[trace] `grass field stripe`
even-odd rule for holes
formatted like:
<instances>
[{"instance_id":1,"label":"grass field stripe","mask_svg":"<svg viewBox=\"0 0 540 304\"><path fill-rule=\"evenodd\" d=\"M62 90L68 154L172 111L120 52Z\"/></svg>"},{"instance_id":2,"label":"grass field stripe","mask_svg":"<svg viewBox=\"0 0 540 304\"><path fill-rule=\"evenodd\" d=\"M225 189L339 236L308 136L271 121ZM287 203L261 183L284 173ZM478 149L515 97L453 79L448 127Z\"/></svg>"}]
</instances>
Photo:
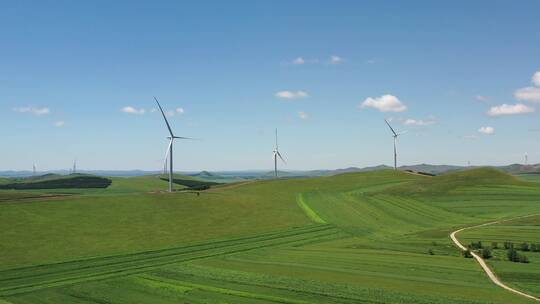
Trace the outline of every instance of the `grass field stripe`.
<instances>
[{"instance_id":1,"label":"grass field stripe","mask_svg":"<svg viewBox=\"0 0 540 304\"><path fill-rule=\"evenodd\" d=\"M504 289L524 297L540 302L540 298L534 296L515 289L508 286L501 281L494 273L485 262L479 255L472 251L471 250L471 254L476 260L493 283ZM467 248L457 239L456 235L460 232L466 230L497 224L514 220L524 218L536 216L540 214L533 214L529 215L521 216L518 217L491 222L459 229L451 233L450 237L455 244L462 250L467 250Z\"/></svg>"},{"instance_id":2,"label":"grass field stripe","mask_svg":"<svg viewBox=\"0 0 540 304\"><path fill-rule=\"evenodd\" d=\"M256 244L262 242L266 242L276 240L281 240L286 238L299 236L306 235L312 235L321 232L325 235L331 235L339 232L334 230L327 226L326 229L318 229L318 230L300 233L290 234L281 235L277 237L267 238L257 241L256 243L252 242L248 243L232 244L226 246L220 247L216 247L208 248L208 250L217 250L222 249L233 246L250 245L250 248L253 247L257 248ZM96 267L96 265L92 265L85 267L81 267L80 266L75 269L71 269L64 271L51 272L39 275L37 276L45 276L53 274L65 274L70 272L79 271L82 269L91 269ZM146 259L139 259L137 260L130 260L126 262L122 261L115 263L110 263L106 264L98 265L99 267L106 266L113 266L117 265L123 267L128 263L134 263L138 264ZM207 251L205 250L192 250L194 251L182 252L179 254L190 254L197 253L201 251ZM11 278L11 280L18 279L22 279L30 277L38 277L35 275L31 275L21 278L19 277ZM330 230L330 234L325 232ZM164 258L162 256L155 258ZM301 241L299 240L293 240L291 241Z\"/></svg>"},{"instance_id":3,"label":"grass field stripe","mask_svg":"<svg viewBox=\"0 0 540 304\"><path fill-rule=\"evenodd\" d=\"M293 304L310 304L310 302L299 300L297 300L281 297L266 295L249 292L223 288L199 284L183 281L176 281L179 285L201 290L235 296L251 299L265 300L278 303Z\"/></svg>"},{"instance_id":4,"label":"grass field stripe","mask_svg":"<svg viewBox=\"0 0 540 304\"><path fill-rule=\"evenodd\" d=\"M326 224L326 221L325 221L311 208L309 206L304 200L303 194L301 193L300 193L296 195L297 203L299 206L304 212L313 222L321 224Z\"/></svg>"},{"instance_id":5,"label":"grass field stripe","mask_svg":"<svg viewBox=\"0 0 540 304\"><path fill-rule=\"evenodd\" d=\"M233 248L223 251L224 248L214 248L218 252L208 252L202 251L200 256L182 257L182 256L169 260L149 265L140 266L141 261L131 261L137 264L130 268L122 264L112 266L122 267L121 270L107 271L107 269L100 272L87 274L65 278L66 272L55 273L65 275L60 279L50 279L40 283L25 284L12 286L0 289L0 295L10 295L29 292L39 289L59 286L93 280L114 277L130 275L148 271L163 266L179 262L205 258L248 251L260 248L288 244L303 241L316 237L323 237L339 233L341 231L333 229L329 226L324 226L327 228L310 233L290 234L280 238L275 238L265 239L255 243L252 242L238 245L243 247L237 248ZM77 270L73 270L72 273L77 274ZM26 279L24 277L16 279ZM300 236L301 238L294 238Z\"/></svg>"},{"instance_id":6,"label":"grass field stripe","mask_svg":"<svg viewBox=\"0 0 540 304\"><path fill-rule=\"evenodd\" d=\"M311 236L302 239L282 242L253 248L238 249L234 251L221 252L188 258L155 265L138 267L134 269L130 269L119 271L102 272L97 274L89 274L82 276L63 279L58 279L54 281L47 281L41 284L30 284L22 286L17 286L10 288L0 290L0 295L7 296L31 292L42 289L67 285L71 285L89 281L101 280L113 278L147 272L163 266L169 265L174 263L183 262L230 254L239 253L261 248L266 247L277 246L307 240L311 238Z\"/></svg>"},{"instance_id":7,"label":"grass field stripe","mask_svg":"<svg viewBox=\"0 0 540 304\"><path fill-rule=\"evenodd\" d=\"M270 233L257 234L246 237L220 240L184 246L148 251L138 252L121 255L116 255L101 257L97 257L85 259L73 260L58 263L44 264L17 268L13 268L0 271L0 282L6 279L6 273L26 271L34 273L41 268L47 268L53 266L60 266L85 262L100 262L112 259L125 258L132 257L136 258L142 255L157 255L161 254L165 255L172 252L200 247L214 246L218 244L225 244L230 245L231 242L240 242L275 236L282 237L288 233L292 233L297 234L297 233L317 231L327 229L332 226L313 225L304 227L278 231Z\"/></svg>"}]
</instances>

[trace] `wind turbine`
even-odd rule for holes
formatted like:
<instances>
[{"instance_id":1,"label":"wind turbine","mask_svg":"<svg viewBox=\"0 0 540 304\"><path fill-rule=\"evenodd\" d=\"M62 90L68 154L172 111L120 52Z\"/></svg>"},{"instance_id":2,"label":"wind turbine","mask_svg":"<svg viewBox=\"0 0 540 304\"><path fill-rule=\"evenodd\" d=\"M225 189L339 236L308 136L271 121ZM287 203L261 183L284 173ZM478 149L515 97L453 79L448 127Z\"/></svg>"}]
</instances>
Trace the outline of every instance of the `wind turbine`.
<instances>
[{"instance_id":1,"label":"wind turbine","mask_svg":"<svg viewBox=\"0 0 540 304\"><path fill-rule=\"evenodd\" d=\"M166 152L165 159L164 171L166 171L167 161L167 157L169 157L169 163L168 161L169 169L169 184L168 191L171 192L173 191L173 145L174 139L191 139L191 138L175 136L172 130L164 112L161 106L156 97L154 97L155 100L162 114L163 118L165 122L170 135L170 136L166 138L169 139L169 145Z\"/></svg>"},{"instance_id":2,"label":"wind turbine","mask_svg":"<svg viewBox=\"0 0 540 304\"><path fill-rule=\"evenodd\" d=\"M396 133L394 130L386 119L385 120L385 121L388 126L393 134L394 144L394 169L397 170L397 154L396 145L398 136L399 136L405 133L406 132Z\"/></svg>"},{"instance_id":3,"label":"wind turbine","mask_svg":"<svg viewBox=\"0 0 540 304\"><path fill-rule=\"evenodd\" d=\"M526 151L525 154L525 165L528 165L528 155Z\"/></svg>"},{"instance_id":4,"label":"wind turbine","mask_svg":"<svg viewBox=\"0 0 540 304\"><path fill-rule=\"evenodd\" d=\"M277 163L278 163L277 158L279 157L283 163L287 163L286 162L280 153L278 147L278 142L277 129L276 127L275 134L275 147L273 152L274 166L274 171L276 179L278 176L278 172Z\"/></svg>"},{"instance_id":5,"label":"wind turbine","mask_svg":"<svg viewBox=\"0 0 540 304\"><path fill-rule=\"evenodd\" d=\"M35 176L36 174L36 166L37 165L33 164L33 174L31 175Z\"/></svg>"}]
</instances>

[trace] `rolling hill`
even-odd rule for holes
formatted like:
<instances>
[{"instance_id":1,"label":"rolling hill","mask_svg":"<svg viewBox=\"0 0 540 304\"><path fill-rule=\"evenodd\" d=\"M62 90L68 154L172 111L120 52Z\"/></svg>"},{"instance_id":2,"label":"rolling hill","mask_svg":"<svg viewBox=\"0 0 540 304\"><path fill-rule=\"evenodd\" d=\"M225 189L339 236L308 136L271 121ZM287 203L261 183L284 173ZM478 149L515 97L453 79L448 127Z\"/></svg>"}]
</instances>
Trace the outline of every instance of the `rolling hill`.
<instances>
[{"instance_id":1,"label":"rolling hill","mask_svg":"<svg viewBox=\"0 0 540 304\"><path fill-rule=\"evenodd\" d=\"M462 257L447 236L455 228L496 219L540 212L540 186L490 168L480 168L430 177L407 172L388 170L348 173L327 177L262 180L222 185L203 192L198 196L188 192L166 193L135 190L139 187L149 189L166 185L158 176L150 177L115 179L109 188L76 196L20 203L7 201L0 204L0 235L4 241L0 245L0 298L12 303L129 303L135 301L153 303L402 303L530 303L492 285L474 261ZM531 268L499 260L500 278L534 293L540 281L535 272L540 261L531 255Z\"/></svg>"}]
</instances>

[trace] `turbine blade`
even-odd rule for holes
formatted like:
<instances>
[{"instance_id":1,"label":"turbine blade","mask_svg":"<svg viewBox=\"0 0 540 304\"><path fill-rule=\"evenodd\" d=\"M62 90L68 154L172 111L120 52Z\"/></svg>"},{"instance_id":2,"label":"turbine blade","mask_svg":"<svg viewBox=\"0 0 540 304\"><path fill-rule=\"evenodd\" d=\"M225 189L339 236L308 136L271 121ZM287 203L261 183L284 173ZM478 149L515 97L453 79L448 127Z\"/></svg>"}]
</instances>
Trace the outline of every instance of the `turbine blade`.
<instances>
[{"instance_id":1,"label":"turbine blade","mask_svg":"<svg viewBox=\"0 0 540 304\"><path fill-rule=\"evenodd\" d=\"M201 140L199 139L187 137L173 136L174 139L178 139L193 140Z\"/></svg>"},{"instance_id":2,"label":"turbine blade","mask_svg":"<svg viewBox=\"0 0 540 304\"><path fill-rule=\"evenodd\" d=\"M395 136L398 136L398 134L396 134L396 133L387 120L386 119L384 120L392 132Z\"/></svg>"},{"instance_id":3,"label":"turbine blade","mask_svg":"<svg viewBox=\"0 0 540 304\"><path fill-rule=\"evenodd\" d=\"M160 104L155 96L154 97L154 98L159 108L166 123L168 129L171 136L172 137L174 137L174 135L168 121L164 112Z\"/></svg>"},{"instance_id":4,"label":"turbine blade","mask_svg":"<svg viewBox=\"0 0 540 304\"><path fill-rule=\"evenodd\" d=\"M275 130L275 145L277 151L278 148L278 140L277 127Z\"/></svg>"},{"instance_id":5,"label":"turbine blade","mask_svg":"<svg viewBox=\"0 0 540 304\"><path fill-rule=\"evenodd\" d=\"M282 162L286 164L286 162L282 156L279 152L278 150L277 153L277 154L282 161Z\"/></svg>"}]
</instances>

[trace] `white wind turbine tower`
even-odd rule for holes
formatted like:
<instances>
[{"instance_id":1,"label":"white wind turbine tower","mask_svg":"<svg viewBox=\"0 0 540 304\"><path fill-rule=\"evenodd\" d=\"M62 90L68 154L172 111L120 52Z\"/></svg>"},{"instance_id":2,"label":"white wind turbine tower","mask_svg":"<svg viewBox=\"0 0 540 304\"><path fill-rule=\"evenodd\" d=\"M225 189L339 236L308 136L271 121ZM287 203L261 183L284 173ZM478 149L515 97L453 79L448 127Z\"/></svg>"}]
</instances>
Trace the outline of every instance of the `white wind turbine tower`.
<instances>
[{"instance_id":1,"label":"white wind turbine tower","mask_svg":"<svg viewBox=\"0 0 540 304\"><path fill-rule=\"evenodd\" d=\"M275 134L275 147L273 152L274 168L274 174L277 179L278 175L278 171L277 164L278 163L277 158L279 157L283 163L287 163L286 162L280 153L278 147L278 140L277 133L277 129L276 127Z\"/></svg>"},{"instance_id":2,"label":"white wind turbine tower","mask_svg":"<svg viewBox=\"0 0 540 304\"><path fill-rule=\"evenodd\" d=\"M37 165L33 164L33 176L37 175L36 174L36 166Z\"/></svg>"},{"instance_id":3,"label":"white wind turbine tower","mask_svg":"<svg viewBox=\"0 0 540 304\"><path fill-rule=\"evenodd\" d=\"M165 122L170 135L170 136L166 138L170 140L169 145L166 152L165 159L164 171L166 171L167 161L167 157L169 157L168 166L169 164L169 184L168 191L171 192L173 191L173 145L174 139L191 139L191 138L175 136L171 128L164 112L156 97L154 97L155 100L161 112Z\"/></svg>"},{"instance_id":4,"label":"white wind turbine tower","mask_svg":"<svg viewBox=\"0 0 540 304\"><path fill-rule=\"evenodd\" d=\"M528 154L529 153L525 152L525 165L528 165Z\"/></svg>"},{"instance_id":5,"label":"white wind turbine tower","mask_svg":"<svg viewBox=\"0 0 540 304\"><path fill-rule=\"evenodd\" d=\"M394 144L394 169L397 170L397 151L396 147L397 141L398 136L399 136L405 133L406 132L396 133L394 130L386 119L385 120L385 121L388 126L393 134Z\"/></svg>"}]
</instances>

